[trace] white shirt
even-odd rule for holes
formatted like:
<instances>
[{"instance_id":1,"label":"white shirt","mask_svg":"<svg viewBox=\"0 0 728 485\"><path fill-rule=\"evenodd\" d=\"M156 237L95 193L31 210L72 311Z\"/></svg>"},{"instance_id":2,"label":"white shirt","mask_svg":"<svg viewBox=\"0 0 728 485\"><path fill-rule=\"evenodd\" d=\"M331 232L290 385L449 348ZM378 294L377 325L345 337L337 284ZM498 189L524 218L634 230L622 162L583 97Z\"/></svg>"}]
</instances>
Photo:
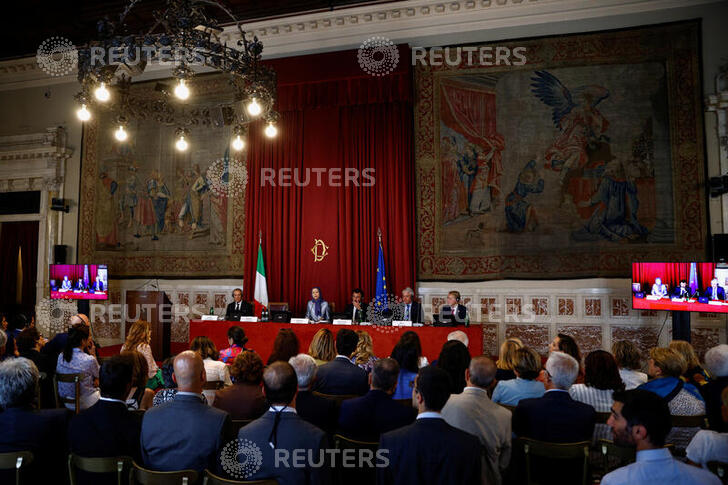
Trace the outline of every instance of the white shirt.
<instances>
[{"instance_id":1,"label":"white shirt","mask_svg":"<svg viewBox=\"0 0 728 485\"><path fill-rule=\"evenodd\" d=\"M629 390L634 389L647 382L648 378L647 374L642 372L630 369L622 368L618 370L622 380L625 385L625 390Z\"/></svg>"},{"instance_id":2,"label":"white shirt","mask_svg":"<svg viewBox=\"0 0 728 485\"><path fill-rule=\"evenodd\" d=\"M654 449L637 451L636 462L613 471L603 477L600 485L652 485L656 484L663 485L722 485L720 479L710 472L675 460L667 448Z\"/></svg>"},{"instance_id":3,"label":"white shirt","mask_svg":"<svg viewBox=\"0 0 728 485\"><path fill-rule=\"evenodd\" d=\"M728 458L728 433L720 433L708 430L700 430L694 437L686 449L687 458L695 463L697 463L704 467L711 461L726 461Z\"/></svg>"},{"instance_id":4,"label":"white shirt","mask_svg":"<svg viewBox=\"0 0 728 485\"><path fill-rule=\"evenodd\" d=\"M271 412L287 412L297 414L297 413L296 409L290 406L271 406L268 411Z\"/></svg>"},{"instance_id":5,"label":"white shirt","mask_svg":"<svg viewBox=\"0 0 728 485\"><path fill-rule=\"evenodd\" d=\"M429 418L444 419L441 413L432 411L427 411L418 414L416 419L424 419Z\"/></svg>"},{"instance_id":6,"label":"white shirt","mask_svg":"<svg viewBox=\"0 0 728 485\"><path fill-rule=\"evenodd\" d=\"M224 382L224 386L230 386L232 383L229 372L229 367L222 362L213 360L208 357L203 362L207 378L207 382L220 381ZM212 407L215 397L216 390L204 390L203 393L209 403Z\"/></svg>"},{"instance_id":7,"label":"white shirt","mask_svg":"<svg viewBox=\"0 0 728 485\"><path fill-rule=\"evenodd\" d=\"M570 396L575 400L592 406L598 412L610 412L613 404L612 394L615 390L602 390L583 384L574 384L569 389Z\"/></svg>"}]
</instances>

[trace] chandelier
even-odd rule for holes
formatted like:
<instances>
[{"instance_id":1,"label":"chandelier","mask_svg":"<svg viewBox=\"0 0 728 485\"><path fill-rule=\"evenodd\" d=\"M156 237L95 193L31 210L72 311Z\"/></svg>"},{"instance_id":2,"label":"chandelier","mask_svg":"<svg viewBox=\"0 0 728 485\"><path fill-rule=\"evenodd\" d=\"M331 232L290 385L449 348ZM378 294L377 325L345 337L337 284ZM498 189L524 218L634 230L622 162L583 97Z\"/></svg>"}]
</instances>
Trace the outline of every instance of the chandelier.
<instances>
[{"instance_id":1,"label":"chandelier","mask_svg":"<svg viewBox=\"0 0 728 485\"><path fill-rule=\"evenodd\" d=\"M220 104L223 123L232 127L231 147L238 152L244 148L249 123L261 119L265 121L264 134L270 138L276 136L279 115L274 110L276 87L275 71L261 64L262 44L255 35L251 39L230 11L216 0L166 0L164 10L153 12L154 24L144 33L130 33L125 20L139 0L131 0L115 23L104 18L97 23L97 39L78 49L78 80L82 88L75 98L79 105L77 116L83 122L89 121L96 109L109 109L115 119L115 139L123 144L130 137L126 127L131 119L152 119L169 126L175 126L175 148L184 152L189 146L189 127L211 122L209 110L195 109L189 102L195 95L189 81L198 71L212 71L227 76L232 101ZM144 73L146 67L155 63L172 66L173 86L157 82L154 98L136 96L131 88L133 78ZM217 20L205 12L208 7L215 7L223 12L235 25L240 37L234 48L221 40L222 30Z\"/></svg>"}]
</instances>

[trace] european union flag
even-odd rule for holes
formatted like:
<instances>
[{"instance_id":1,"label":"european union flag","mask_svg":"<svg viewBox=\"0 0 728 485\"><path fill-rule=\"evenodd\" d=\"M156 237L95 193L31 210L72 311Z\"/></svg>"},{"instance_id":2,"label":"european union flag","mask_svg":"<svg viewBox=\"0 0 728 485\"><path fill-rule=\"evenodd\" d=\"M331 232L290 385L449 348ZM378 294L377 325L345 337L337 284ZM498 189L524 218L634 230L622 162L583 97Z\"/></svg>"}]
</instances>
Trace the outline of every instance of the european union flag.
<instances>
[{"instance_id":1,"label":"european union flag","mask_svg":"<svg viewBox=\"0 0 728 485\"><path fill-rule=\"evenodd\" d=\"M387 285L385 273L385 266L381 241L379 243L379 248L378 263L376 277L376 296L375 296L377 308L381 310L387 308Z\"/></svg>"}]
</instances>

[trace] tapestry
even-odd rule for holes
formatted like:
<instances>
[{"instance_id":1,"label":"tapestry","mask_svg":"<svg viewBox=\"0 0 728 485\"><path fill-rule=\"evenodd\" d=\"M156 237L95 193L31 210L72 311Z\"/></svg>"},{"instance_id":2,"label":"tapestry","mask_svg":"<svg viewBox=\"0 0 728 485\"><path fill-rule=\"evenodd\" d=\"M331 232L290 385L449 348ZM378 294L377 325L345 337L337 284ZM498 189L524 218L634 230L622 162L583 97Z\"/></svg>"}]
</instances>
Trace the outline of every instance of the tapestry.
<instances>
[{"instance_id":1,"label":"tapestry","mask_svg":"<svg viewBox=\"0 0 728 485\"><path fill-rule=\"evenodd\" d=\"M243 270L244 236L244 197L247 173L243 156L231 150L232 128L229 124L229 117L222 106L230 92L225 77L196 76L189 84L192 95L185 110L188 148L184 152L176 149L176 127L169 114L159 110L154 100L171 80L140 83L132 86L140 102L131 108L136 112L127 125L128 139L120 143L113 135L119 124L108 111L96 109L92 121L84 128L81 188L78 261L85 263L106 263L111 277L200 277L241 277Z\"/></svg>"},{"instance_id":2,"label":"tapestry","mask_svg":"<svg viewBox=\"0 0 728 485\"><path fill-rule=\"evenodd\" d=\"M415 65L416 97L415 117L417 182L418 280L462 280L514 278L628 277L633 260L704 260L708 235L704 183L703 135L698 46L699 24L690 22L646 28L512 41L468 47L471 55L456 46L440 50L446 60L433 65L430 55ZM501 62L478 63L483 47L493 52L520 52L526 62L501 55Z\"/></svg>"}]
</instances>

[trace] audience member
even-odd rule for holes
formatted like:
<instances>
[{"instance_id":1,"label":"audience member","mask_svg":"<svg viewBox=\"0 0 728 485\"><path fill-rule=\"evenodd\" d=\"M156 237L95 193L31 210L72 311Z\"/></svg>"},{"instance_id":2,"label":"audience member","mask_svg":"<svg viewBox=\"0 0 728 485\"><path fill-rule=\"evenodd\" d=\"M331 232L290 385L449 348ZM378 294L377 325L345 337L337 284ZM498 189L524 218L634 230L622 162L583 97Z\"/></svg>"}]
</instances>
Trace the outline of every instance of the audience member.
<instances>
[{"instance_id":1,"label":"audience member","mask_svg":"<svg viewBox=\"0 0 728 485\"><path fill-rule=\"evenodd\" d=\"M162 386L162 381L161 376L156 376L159 370L153 355L150 344L151 340L151 324L143 320L137 320L131 327L123 345L120 351L136 351L141 353L145 358L147 363L148 379L150 380L149 387L155 389Z\"/></svg>"},{"instance_id":2,"label":"audience member","mask_svg":"<svg viewBox=\"0 0 728 485\"><path fill-rule=\"evenodd\" d=\"M329 468L325 465L321 467L310 466L312 462L321 463L320 455L327 446L327 440L324 432L301 418L296 411L297 377L293 367L287 362L274 362L266 367L263 376L263 385L265 397L270 404L269 410L256 420L239 430L238 439L248 440L256 444L262 453L261 465L256 472L245 478L249 480L276 479L279 485L308 484L329 483ZM293 466L294 452L298 455L308 457L304 460L296 459L297 464L303 462L304 466ZM278 460L275 456L288 456L287 460Z\"/></svg>"},{"instance_id":3,"label":"audience member","mask_svg":"<svg viewBox=\"0 0 728 485\"><path fill-rule=\"evenodd\" d=\"M375 355L373 349L373 342L369 333L363 330L357 330L356 332L359 338L355 352L352 358L352 362L357 365L368 373L370 373L374 364L378 359Z\"/></svg>"},{"instance_id":4,"label":"audience member","mask_svg":"<svg viewBox=\"0 0 728 485\"><path fill-rule=\"evenodd\" d=\"M546 390L542 398L522 399L514 410L512 425L514 434L520 437L525 437L548 442L574 442L590 440L593 433L596 416L596 412L592 406L573 400L567 392L577 378L579 371L579 364L572 356L559 351L553 351L549 357L542 372L541 378Z\"/></svg>"},{"instance_id":5,"label":"audience member","mask_svg":"<svg viewBox=\"0 0 728 485\"><path fill-rule=\"evenodd\" d=\"M451 483L456 484L473 484L481 481L481 447L478 438L452 426L446 422L440 412L449 398L451 385L449 375L443 370L433 366L427 366L420 369L416 378L412 394L413 405L418 409L417 420L412 424L381 435L380 449L388 449L388 466L378 468L378 484L415 484L422 485Z\"/></svg>"},{"instance_id":6,"label":"audience member","mask_svg":"<svg viewBox=\"0 0 728 485\"><path fill-rule=\"evenodd\" d=\"M412 423L415 419L417 412L410 406L404 406L400 403L393 401L392 396L396 388L399 371L397 361L391 358L385 358L376 361L369 377L370 391L362 397L343 401L341 404L338 423L339 431L348 438L363 441L378 442L381 434Z\"/></svg>"},{"instance_id":7,"label":"audience member","mask_svg":"<svg viewBox=\"0 0 728 485\"><path fill-rule=\"evenodd\" d=\"M451 395L442 411L442 416L448 424L478 437L483 448L481 455L481 484L502 484L501 476L510 462L511 448L511 412L491 401L488 396L488 391L495 383L496 366L491 359L485 356L476 356L471 361L465 373L467 385L461 394Z\"/></svg>"},{"instance_id":8,"label":"audience member","mask_svg":"<svg viewBox=\"0 0 728 485\"><path fill-rule=\"evenodd\" d=\"M471 357L466 346L461 342L457 340L450 340L445 343L442 348L437 361L437 366L450 374L451 382L451 394L460 394L466 385L465 376L465 372L470 364Z\"/></svg>"},{"instance_id":9,"label":"audience member","mask_svg":"<svg viewBox=\"0 0 728 485\"><path fill-rule=\"evenodd\" d=\"M728 432L728 425L725 420L721 420L721 394L728 386L728 345L722 344L708 350L705 355L705 365L711 376L711 380L699 389L704 398L706 405L706 411L709 422L709 428L716 431Z\"/></svg>"},{"instance_id":10,"label":"audience member","mask_svg":"<svg viewBox=\"0 0 728 485\"><path fill-rule=\"evenodd\" d=\"M608 473L602 478L601 485L649 485L658 484L663 485L720 484L720 480L714 475L697 467L691 466L674 459L668 449L664 448L665 440L671 428L670 411L664 399L653 393L641 389L614 392L612 413L607 423L612 430L615 444L636 447L636 462Z\"/></svg>"},{"instance_id":11,"label":"audience member","mask_svg":"<svg viewBox=\"0 0 728 485\"><path fill-rule=\"evenodd\" d=\"M686 449L686 456L691 462L699 465L705 468L708 462L715 461L726 462L728 459L728 433L721 433L710 430L700 430L694 437ZM722 411L721 413L723 422L728 422L728 387L723 390L721 397Z\"/></svg>"},{"instance_id":12,"label":"audience member","mask_svg":"<svg viewBox=\"0 0 728 485\"><path fill-rule=\"evenodd\" d=\"M184 351L174 359L174 377L178 385L178 391L173 400L145 412L142 424L141 437L141 452L145 466L150 469L160 471L191 469L203 472L205 468L219 472L218 451L234 436L229 415L223 411L210 407L202 394L203 383L206 379L203 360L200 355L192 351Z\"/></svg>"},{"instance_id":13,"label":"audience member","mask_svg":"<svg viewBox=\"0 0 728 485\"><path fill-rule=\"evenodd\" d=\"M648 362L648 373L653 379L637 389L644 389L655 393L668 402L671 414L681 416L704 415L706 410L705 404L698 390L691 384L684 382L681 378L687 367L687 363L681 354L674 350L667 348L651 348L650 353L650 358Z\"/></svg>"},{"instance_id":14,"label":"audience member","mask_svg":"<svg viewBox=\"0 0 728 485\"><path fill-rule=\"evenodd\" d=\"M69 414L66 409L40 410L33 409L39 377L39 371L33 362L25 358L19 357L0 362L0 406L3 410L0 415L0 453L27 450L34 454L34 465L23 474L24 483L57 483L58 477L66 474L66 456L67 450L66 437ZM0 483L15 483L14 470L6 474L0 473Z\"/></svg>"},{"instance_id":15,"label":"audience member","mask_svg":"<svg viewBox=\"0 0 728 485\"><path fill-rule=\"evenodd\" d=\"M397 386L394 393L393 398L398 400L403 399L412 399L412 393L415 378L418 372L422 351L419 336L414 331L408 331L403 333L399 340L392 351L391 357L398 362L400 369Z\"/></svg>"},{"instance_id":16,"label":"audience member","mask_svg":"<svg viewBox=\"0 0 728 485\"><path fill-rule=\"evenodd\" d=\"M132 410L145 410L152 406L155 394L153 390L147 388L146 385L148 381L148 370L146 357L137 351L124 351L119 354L124 355L128 357L133 364L132 382L132 386L130 391L126 398L127 407Z\"/></svg>"},{"instance_id":17,"label":"audience member","mask_svg":"<svg viewBox=\"0 0 728 485\"><path fill-rule=\"evenodd\" d=\"M596 411L605 413L610 412L612 405L612 392L624 390L625 386L621 379L615 359L610 353L603 350L596 350L589 353L586 358L584 367L585 371L584 384L573 384L569 389L570 396L575 400L592 406Z\"/></svg>"},{"instance_id":18,"label":"audience member","mask_svg":"<svg viewBox=\"0 0 728 485\"><path fill-rule=\"evenodd\" d=\"M162 364L161 370L162 374L163 388L154 394L153 406L158 406L168 401L173 399L177 392L177 385L173 377L173 363L175 355L166 359Z\"/></svg>"},{"instance_id":19,"label":"audience member","mask_svg":"<svg viewBox=\"0 0 728 485\"><path fill-rule=\"evenodd\" d=\"M38 369L41 377L40 382L40 394L42 407L54 407L54 403L53 374L55 373L55 362L50 361L48 356L40 352L43 345L43 341L39 332L35 326L24 329L15 339L17 349L20 357L24 357L32 361Z\"/></svg>"},{"instance_id":20,"label":"audience member","mask_svg":"<svg viewBox=\"0 0 728 485\"><path fill-rule=\"evenodd\" d=\"M261 388L264 364L261 358L255 351L246 350L239 354L230 368L230 373L234 381L233 385L217 391L214 396L214 406L228 413L234 420L248 420L257 419L266 411L267 407Z\"/></svg>"},{"instance_id":21,"label":"audience member","mask_svg":"<svg viewBox=\"0 0 728 485\"><path fill-rule=\"evenodd\" d=\"M447 341L457 340L464 344L467 348L469 345L469 339L466 333L460 330L456 330L451 332L447 335Z\"/></svg>"},{"instance_id":22,"label":"audience member","mask_svg":"<svg viewBox=\"0 0 728 485\"><path fill-rule=\"evenodd\" d=\"M514 372L517 378L497 382L492 397L493 402L509 406L516 406L523 399L542 397L545 391L543 383L536 380L540 373L542 367L540 355L533 349L528 347L524 347L516 350Z\"/></svg>"},{"instance_id":23,"label":"audience member","mask_svg":"<svg viewBox=\"0 0 728 485\"><path fill-rule=\"evenodd\" d=\"M58 359L58 355L62 353L65 347L68 336L68 331L64 332L58 333L42 347L42 352L47 355L51 361L55 363ZM69 320L68 329L77 324L84 324L90 328L90 322L88 318L85 314L78 314L73 316ZM94 344L95 350L99 347Z\"/></svg>"},{"instance_id":24,"label":"audience member","mask_svg":"<svg viewBox=\"0 0 728 485\"><path fill-rule=\"evenodd\" d=\"M301 418L326 432L331 434L335 431L338 415L338 406L336 401L315 395L311 390L315 377L318 368L312 356L302 353L289 359L289 364L293 367L296 374L298 385L298 391L295 405L297 413Z\"/></svg>"},{"instance_id":25,"label":"audience member","mask_svg":"<svg viewBox=\"0 0 728 485\"><path fill-rule=\"evenodd\" d=\"M575 382L580 383L583 381L583 369L581 355L578 345L573 337L560 333L554 339L549 346L549 352L559 351L571 356L579 363L579 374Z\"/></svg>"},{"instance_id":26,"label":"audience member","mask_svg":"<svg viewBox=\"0 0 728 485\"><path fill-rule=\"evenodd\" d=\"M516 357L516 351L524 346L522 342L519 338L514 337L505 339L500 347L499 353L499 357L496 363L497 367L496 380L500 382L517 378L514 372Z\"/></svg>"},{"instance_id":27,"label":"audience member","mask_svg":"<svg viewBox=\"0 0 728 485\"><path fill-rule=\"evenodd\" d=\"M4 330L0 330L0 362L5 360L6 358L6 349L8 341L7 335Z\"/></svg>"},{"instance_id":28,"label":"audience member","mask_svg":"<svg viewBox=\"0 0 728 485\"><path fill-rule=\"evenodd\" d=\"M314 384L314 390L324 394L337 395L363 395L368 391L367 374L363 369L351 363L351 358L355 351L358 343L358 336L354 331L345 328L338 331L336 338L336 346L337 354L334 360L319 367Z\"/></svg>"},{"instance_id":29,"label":"audience member","mask_svg":"<svg viewBox=\"0 0 728 485\"><path fill-rule=\"evenodd\" d=\"M681 354L686 361L687 365L687 369L682 376L684 380L698 388L707 383L707 374L700 365L698 357L693 347L689 342L682 340L674 340L669 343L669 348L674 350Z\"/></svg>"},{"instance_id":30,"label":"audience member","mask_svg":"<svg viewBox=\"0 0 728 485\"><path fill-rule=\"evenodd\" d=\"M221 383L223 387L232 385L229 368L225 363L218 361L219 353L211 339L205 336L199 336L194 338L190 346L190 350L199 353L203 359L203 363L205 368L207 382ZM215 399L216 393L216 389L205 389L202 394L207 398L208 404L212 405Z\"/></svg>"},{"instance_id":31,"label":"audience member","mask_svg":"<svg viewBox=\"0 0 728 485\"><path fill-rule=\"evenodd\" d=\"M308 349L308 354L313 357L317 365L322 365L331 361L335 358L336 354L333 332L327 328L320 328L314 335Z\"/></svg>"},{"instance_id":32,"label":"audience member","mask_svg":"<svg viewBox=\"0 0 728 485\"><path fill-rule=\"evenodd\" d=\"M639 350L633 342L626 340L615 342L612 347L612 352L619 368L619 373L622 380L625 385L625 390L631 390L647 382L648 378L647 374L639 370L642 368Z\"/></svg>"},{"instance_id":33,"label":"audience member","mask_svg":"<svg viewBox=\"0 0 728 485\"><path fill-rule=\"evenodd\" d=\"M230 347L220 350L220 361L226 364L231 365L239 353L245 350L245 345L248 340L243 329L238 326L232 326L228 329L227 336Z\"/></svg>"},{"instance_id":34,"label":"audience member","mask_svg":"<svg viewBox=\"0 0 728 485\"><path fill-rule=\"evenodd\" d=\"M94 344L90 336L89 326L82 323L76 323L68 331L68 336L63 353L58 356L56 374L72 374L77 373L82 375L80 382L80 409L86 409L96 403L100 396L98 387L99 365L95 356ZM58 392L61 397L68 398L75 398L75 387L73 383L58 383ZM74 410L74 404L67 402L66 407Z\"/></svg>"},{"instance_id":35,"label":"audience member","mask_svg":"<svg viewBox=\"0 0 728 485\"><path fill-rule=\"evenodd\" d=\"M280 329L274 340L272 352L267 362L269 366L272 362L280 361L286 362L292 357L299 353L299 341L292 329L288 328Z\"/></svg>"}]
</instances>

